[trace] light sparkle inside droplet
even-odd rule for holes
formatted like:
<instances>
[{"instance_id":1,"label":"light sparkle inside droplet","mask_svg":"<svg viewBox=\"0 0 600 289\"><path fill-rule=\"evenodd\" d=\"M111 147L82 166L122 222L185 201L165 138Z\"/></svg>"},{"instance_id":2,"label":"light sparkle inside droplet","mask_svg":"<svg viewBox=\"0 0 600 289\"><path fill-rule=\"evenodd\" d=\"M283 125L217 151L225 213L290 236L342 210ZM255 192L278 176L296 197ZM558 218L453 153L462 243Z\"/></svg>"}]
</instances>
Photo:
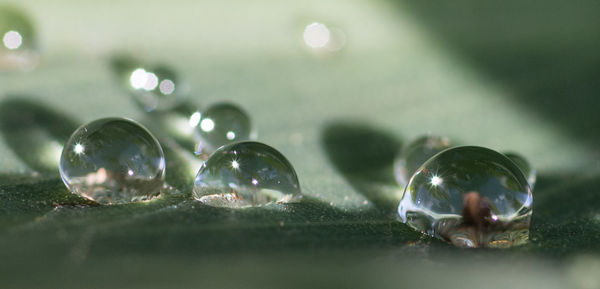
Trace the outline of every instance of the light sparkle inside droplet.
<instances>
[{"instance_id":1,"label":"light sparkle inside droplet","mask_svg":"<svg viewBox=\"0 0 600 289\"><path fill-rule=\"evenodd\" d=\"M189 121L189 126L192 127L197 127L200 122L201 116L200 112L195 112L190 116Z\"/></svg>"},{"instance_id":2,"label":"light sparkle inside droplet","mask_svg":"<svg viewBox=\"0 0 600 289\"><path fill-rule=\"evenodd\" d=\"M230 140L234 140L235 138L235 133L231 131L228 131L226 135L227 139Z\"/></svg>"},{"instance_id":3,"label":"light sparkle inside droplet","mask_svg":"<svg viewBox=\"0 0 600 289\"><path fill-rule=\"evenodd\" d=\"M143 86L144 90L149 91L155 90L158 85L158 78L156 74L151 72L147 72L149 73L146 73L146 81Z\"/></svg>"},{"instance_id":4,"label":"light sparkle inside droplet","mask_svg":"<svg viewBox=\"0 0 600 289\"><path fill-rule=\"evenodd\" d=\"M76 144L75 144L74 148L74 152L79 155L83 153L85 148L84 147L82 144L78 143Z\"/></svg>"},{"instance_id":5,"label":"light sparkle inside droplet","mask_svg":"<svg viewBox=\"0 0 600 289\"><path fill-rule=\"evenodd\" d=\"M135 89L139 89L143 88L147 81L147 73L144 69L140 68L138 68L133 71L130 76L130 82L131 86Z\"/></svg>"},{"instance_id":6,"label":"light sparkle inside droplet","mask_svg":"<svg viewBox=\"0 0 600 289\"><path fill-rule=\"evenodd\" d=\"M443 181L443 179L435 175L431 178L431 183L433 186L437 186L441 184Z\"/></svg>"},{"instance_id":7,"label":"light sparkle inside droplet","mask_svg":"<svg viewBox=\"0 0 600 289\"><path fill-rule=\"evenodd\" d=\"M159 89L161 93L165 95L169 95L173 93L175 90L175 86L174 82L168 79L167 79L160 81Z\"/></svg>"},{"instance_id":8,"label":"light sparkle inside droplet","mask_svg":"<svg viewBox=\"0 0 600 289\"><path fill-rule=\"evenodd\" d=\"M215 125L214 121L213 120L209 118L204 118L200 123L200 127L203 131L208 132L212 131L214 129Z\"/></svg>"}]
</instances>

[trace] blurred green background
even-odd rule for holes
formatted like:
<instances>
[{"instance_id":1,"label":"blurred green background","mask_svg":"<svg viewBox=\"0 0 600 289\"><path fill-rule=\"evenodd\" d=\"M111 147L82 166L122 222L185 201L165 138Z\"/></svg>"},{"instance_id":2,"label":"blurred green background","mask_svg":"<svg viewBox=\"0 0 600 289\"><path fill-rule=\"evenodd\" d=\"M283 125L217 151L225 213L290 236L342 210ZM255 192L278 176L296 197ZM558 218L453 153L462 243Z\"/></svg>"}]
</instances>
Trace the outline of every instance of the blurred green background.
<instances>
[{"instance_id":1,"label":"blurred green background","mask_svg":"<svg viewBox=\"0 0 600 289\"><path fill-rule=\"evenodd\" d=\"M600 1L450 1L184 1L45 1L21 0L15 4L29 13L37 28L41 46L40 64L33 70L0 72L0 115L2 134L0 143L0 282L3 288L198 287L361 287L456 288L483 286L490 288L598 288L600 284L600 196L595 185L600 183L599 123ZM57 156L38 152L56 151L57 145L46 140L65 138L78 124L109 115L144 119L144 115L114 79L109 60L118 51L127 51L151 63L165 63L177 70L190 86L190 99L203 107L222 99L238 103L249 112L259 132L258 140L278 148L294 165L306 198L303 204L234 210L205 207L189 198L190 183L174 158L166 176L182 193L149 203L110 207L91 206L69 194L53 167ZM392 176L392 160L401 145L426 132L449 136L455 143L481 145L502 151L513 150L527 157L538 171L538 184L534 191L534 215L530 245L507 250L460 250L421 236L395 220L395 207L401 193ZM320 53L306 46L301 35L306 25L320 21L345 32L346 44L340 51Z\"/></svg>"}]
</instances>

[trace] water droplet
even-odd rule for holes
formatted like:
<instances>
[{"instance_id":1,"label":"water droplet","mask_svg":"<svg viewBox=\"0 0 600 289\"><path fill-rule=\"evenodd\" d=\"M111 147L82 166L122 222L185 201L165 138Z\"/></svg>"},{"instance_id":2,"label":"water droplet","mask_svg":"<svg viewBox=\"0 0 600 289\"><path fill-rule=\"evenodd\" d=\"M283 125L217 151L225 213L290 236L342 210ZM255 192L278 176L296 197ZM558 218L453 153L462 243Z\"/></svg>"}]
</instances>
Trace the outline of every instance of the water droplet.
<instances>
[{"instance_id":1,"label":"water droplet","mask_svg":"<svg viewBox=\"0 0 600 289\"><path fill-rule=\"evenodd\" d=\"M519 154L514 152L505 152L504 155L510 159L512 161L520 168L527 180L532 190L534 189L534 187L536 180L536 171L529 163L526 158Z\"/></svg>"},{"instance_id":2,"label":"water droplet","mask_svg":"<svg viewBox=\"0 0 600 289\"><path fill-rule=\"evenodd\" d=\"M112 66L117 77L124 87L126 87L131 94L135 103L147 112L158 111L167 111L172 109L181 104L187 93L187 87L183 84L175 70L165 65L147 65L132 57L127 55L115 55L112 60Z\"/></svg>"},{"instance_id":3,"label":"water droplet","mask_svg":"<svg viewBox=\"0 0 600 289\"><path fill-rule=\"evenodd\" d=\"M407 144L401 151L395 160L394 167L396 179L401 186L403 187L407 185L412 175L423 163L436 154L450 147L450 142L447 138L433 135L425 135Z\"/></svg>"},{"instance_id":4,"label":"water droplet","mask_svg":"<svg viewBox=\"0 0 600 289\"><path fill-rule=\"evenodd\" d=\"M143 127L134 121L122 118L103 118L86 124L78 128L69 139L63 149L60 161L60 173L65 184L74 193L102 204L119 204L147 200L155 197L159 194L164 182L165 172L165 161L162 149L157 140Z\"/></svg>"},{"instance_id":5,"label":"water droplet","mask_svg":"<svg viewBox=\"0 0 600 289\"><path fill-rule=\"evenodd\" d=\"M177 74L171 69L167 67L159 67L144 69L146 68L139 67L132 71L130 75L130 86L133 91L133 97L134 101L147 111L162 111L171 109L178 105L182 99L182 95L179 91L179 80Z\"/></svg>"},{"instance_id":6,"label":"water droplet","mask_svg":"<svg viewBox=\"0 0 600 289\"><path fill-rule=\"evenodd\" d=\"M448 149L436 155L423 164L413 176L406 188L398 209L401 220L417 230L462 247L508 247L522 244L528 241L533 199L530 188L521 170L508 157L489 149L472 146L465 146Z\"/></svg>"},{"instance_id":7,"label":"water droplet","mask_svg":"<svg viewBox=\"0 0 600 289\"><path fill-rule=\"evenodd\" d=\"M205 158L221 146L233 142L248 140L251 138L252 132L251 122L249 116L242 109L235 105L230 103L219 103L209 107L200 114L199 123L196 128L197 139L196 154L203 156Z\"/></svg>"},{"instance_id":8,"label":"water droplet","mask_svg":"<svg viewBox=\"0 0 600 289\"><path fill-rule=\"evenodd\" d=\"M199 171L194 182L194 198L208 205L227 207L239 207L263 205L274 202L289 202L297 200L301 195L299 183L294 169L287 159L279 152L270 146L258 142L246 141L226 145L220 148L211 155Z\"/></svg>"},{"instance_id":9,"label":"water droplet","mask_svg":"<svg viewBox=\"0 0 600 289\"><path fill-rule=\"evenodd\" d=\"M28 69L32 68L37 64L38 56L38 47L36 31L30 19L24 12L17 8L10 6L2 5L0 8L0 69Z\"/></svg>"}]
</instances>

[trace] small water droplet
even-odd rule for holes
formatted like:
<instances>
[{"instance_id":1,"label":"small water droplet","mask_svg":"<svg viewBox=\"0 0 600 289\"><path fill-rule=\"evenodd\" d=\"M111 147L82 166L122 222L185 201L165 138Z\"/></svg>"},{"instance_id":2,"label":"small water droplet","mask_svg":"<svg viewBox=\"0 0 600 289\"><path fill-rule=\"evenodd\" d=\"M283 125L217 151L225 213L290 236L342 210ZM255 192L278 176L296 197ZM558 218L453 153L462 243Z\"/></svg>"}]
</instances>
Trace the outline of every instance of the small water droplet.
<instances>
[{"instance_id":1,"label":"small water droplet","mask_svg":"<svg viewBox=\"0 0 600 289\"><path fill-rule=\"evenodd\" d=\"M121 118L103 118L86 124L77 129L69 139L63 149L60 161L60 173L65 184L73 193L101 204L116 204L147 200L158 196L163 185L165 174L165 160L161 146L148 130L132 120Z\"/></svg>"},{"instance_id":2,"label":"small water droplet","mask_svg":"<svg viewBox=\"0 0 600 289\"><path fill-rule=\"evenodd\" d=\"M145 64L131 56L125 54L114 56L111 63L118 80L130 93L134 102L147 112L171 110L181 104L187 94L187 87L180 78L174 69L167 65L153 65Z\"/></svg>"},{"instance_id":3,"label":"small water droplet","mask_svg":"<svg viewBox=\"0 0 600 289\"><path fill-rule=\"evenodd\" d=\"M448 149L436 155L423 164L413 176L406 188L398 209L399 215L403 222L417 230L462 247L508 247L523 244L528 241L533 199L530 188L525 177L521 171L512 161L502 154L486 148L471 146L465 146Z\"/></svg>"},{"instance_id":4,"label":"small water droplet","mask_svg":"<svg viewBox=\"0 0 600 289\"><path fill-rule=\"evenodd\" d=\"M395 160L394 167L396 179L399 184L403 187L407 185L412 175L423 163L436 154L450 147L450 143L447 138L433 135L427 135L418 138L405 146Z\"/></svg>"},{"instance_id":5,"label":"small water droplet","mask_svg":"<svg viewBox=\"0 0 600 289\"><path fill-rule=\"evenodd\" d=\"M290 202L298 200L301 196L299 183L294 169L287 159L279 152L270 146L258 142L246 141L226 145L221 147L210 156L199 171L195 179L193 192L196 199L210 206L236 207L257 206L277 202Z\"/></svg>"},{"instance_id":6,"label":"small water droplet","mask_svg":"<svg viewBox=\"0 0 600 289\"><path fill-rule=\"evenodd\" d=\"M252 128L249 116L240 108L236 105L229 103L219 103L206 108L200 115L199 124L196 128L197 145L196 146L196 154L205 158L221 146L233 142L249 140L252 134Z\"/></svg>"},{"instance_id":7,"label":"small water droplet","mask_svg":"<svg viewBox=\"0 0 600 289\"><path fill-rule=\"evenodd\" d=\"M180 103L182 96L179 92L180 84L177 74L171 68L164 66L145 68L140 66L130 73L130 85L134 101L147 111L165 111L173 108Z\"/></svg>"},{"instance_id":8,"label":"small water droplet","mask_svg":"<svg viewBox=\"0 0 600 289\"><path fill-rule=\"evenodd\" d=\"M14 6L2 5L0 8L0 69L32 69L37 63L39 53L37 34L30 18L22 11Z\"/></svg>"}]
</instances>

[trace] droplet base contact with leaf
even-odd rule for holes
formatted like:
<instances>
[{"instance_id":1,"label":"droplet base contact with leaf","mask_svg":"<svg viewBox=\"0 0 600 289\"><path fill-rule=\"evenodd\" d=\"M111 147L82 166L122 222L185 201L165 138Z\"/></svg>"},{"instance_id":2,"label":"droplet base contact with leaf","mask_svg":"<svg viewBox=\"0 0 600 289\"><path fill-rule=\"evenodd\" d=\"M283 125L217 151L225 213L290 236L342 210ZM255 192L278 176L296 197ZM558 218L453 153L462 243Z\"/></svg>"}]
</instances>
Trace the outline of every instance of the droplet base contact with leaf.
<instances>
[{"instance_id":1,"label":"droplet base contact with leaf","mask_svg":"<svg viewBox=\"0 0 600 289\"><path fill-rule=\"evenodd\" d=\"M161 146L148 130L132 120L121 118L104 118L87 123L76 130L64 146L60 162L60 174L65 184L72 192L85 198L101 204L121 204L152 199L159 195L164 184L165 172L165 159Z\"/></svg>"},{"instance_id":2,"label":"droplet base contact with leaf","mask_svg":"<svg viewBox=\"0 0 600 289\"><path fill-rule=\"evenodd\" d=\"M520 168L504 155L486 148L470 146L447 149L428 160L415 172L406 188L398 209L401 220L413 228L426 234L434 236L460 247L509 247L523 244L528 241L533 199L531 189Z\"/></svg>"},{"instance_id":3,"label":"droplet base contact with leaf","mask_svg":"<svg viewBox=\"0 0 600 289\"><path fill-rule=\"evenodd\" d=\"M291 202L299 200L301 196L300 187L296 173L289 161L279 152L270 146L258 142L247 141L224 145L213 153L203 165L196 177L193 190L194 198L208 205L222 207L239 207L258 206L278 202Z\"/></svg>"}]
</instances>

